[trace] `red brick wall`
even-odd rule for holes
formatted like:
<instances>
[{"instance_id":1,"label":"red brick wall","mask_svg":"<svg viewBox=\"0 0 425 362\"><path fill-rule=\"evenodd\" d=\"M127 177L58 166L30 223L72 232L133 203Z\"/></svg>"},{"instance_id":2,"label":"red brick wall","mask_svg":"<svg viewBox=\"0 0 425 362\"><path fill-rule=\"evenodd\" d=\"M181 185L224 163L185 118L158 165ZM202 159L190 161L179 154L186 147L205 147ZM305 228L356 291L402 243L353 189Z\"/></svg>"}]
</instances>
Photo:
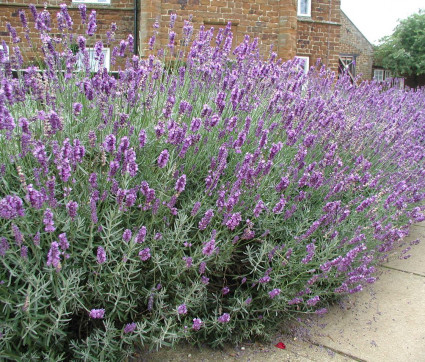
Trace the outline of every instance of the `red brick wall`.
<instances>
[{"instance_id":1,"label":"red brick wall","mask_svg":"<svg viewBox=\"0 0 425 362\"><path fill-rule=\"evenodd\" d=\"M341 54L350 55L356 55L356 75L362 74L362 79L367 80L372 79L373 47L369 42L342 11L341 14L341 21L342 25L341 32L341 45L340 50Z\"/></svg>"},{"instance_id":2,"label":"red brick wall","mask_svg":"<svg viewBox=\"0 0 425 362\"><path fill-rule=\"evenodd\" d=\"M298 17L296 51L298 56L308 56L310 59L310 65L314 65L318 59L321 59L322 64L326 65L333 71L337 72L338 68L338 63L340 48L340 39L341 21L340 0L312 0L312 6L311 17Z\"/></svg>"},{"instance_id":3,"label":"red brick wall","mask_svg":"<svg viewBox=\"0 0 425 362\"><path fill-rule=\"evenodd\" d=\"M85 35L86 26L81 24L81 20L78 8L78 4L72 4L72 0L32 0L26 2L22 0L3 0L0 4L0 41L5 40L11 50L14 45L11 43L11 39L6 28L6 23L10 22L13 27L15 27L22 40L19 44L26 64L33 62L36 56L37 51L29 47L24 37L24 30L21 24L18 13L19 9L24 9L26 14L29 26L31 39L35 42L35 45L39 44L39 33L34 27L34 22L28 4L35 4L39 12L43 10L45 2L47 5L47 9L51 15L53 27L53 33L57 23L56 20L56 15L59 10L59 5L63 3L67 4L69 13L71 15L74 24L73 29L75 33L81 34ZM134 33L134 13L133 8L134 4L133 0L110 0L111 4L109 5L86 4L87 8L87 18L92 10L96 10L97 14L97 33L92 37L88 37L88 46L93 45L98 40L106 41L106 33L110 28L111 23L115 22L117 25L117 30L115 38L119 41ZM55 33L59 34L57 28Z\"/></svg>"},{"instance_id":4,"label":"red brick wall","mask_svg":"<svg viewBox=\"0 0 425 362\"><path fill-rule=\"evenodd\" d=\"M152 26L157 18L160 24L160 31L159 42L162 47L168 44L168 34L167 29L170 13L177 13L175 31L180 34L185 19L192 15L193 24L196 30L203 24L208 28L212 26L216 29L223 27L230 21L233 25L234 44L242 41L244 35L248 34L251 38L258 37L262 54L268 54L271 43L280 58L291 59L295 54L296 20L296 0L258 0L254 1L248 0L141 0L140 23L140 40L143 45L141 50L144 55L152 32Z\"/></svg>"}]
</instances>

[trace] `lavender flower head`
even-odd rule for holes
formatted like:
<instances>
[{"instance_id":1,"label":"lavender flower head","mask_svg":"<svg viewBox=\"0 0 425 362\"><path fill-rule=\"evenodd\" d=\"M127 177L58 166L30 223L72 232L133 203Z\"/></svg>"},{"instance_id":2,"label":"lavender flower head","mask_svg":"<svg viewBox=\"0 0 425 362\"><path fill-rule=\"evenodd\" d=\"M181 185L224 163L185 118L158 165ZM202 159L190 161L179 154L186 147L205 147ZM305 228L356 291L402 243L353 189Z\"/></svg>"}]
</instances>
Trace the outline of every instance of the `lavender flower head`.
<instances>
[{"instance_id":1,"label":"lavender flower head","mask_svg":"<svg viewBox=\"0 0 425 362\"><path fill-rule=\"evenodd\" d=\"M70 246L68 241L67 238L66 233L62 233L58 235L59 241L59 245L62 250L63 251L67 250L69 247Z\"/></svg>"},{"instance_id":2,"label":"lavender flower head","mask_svg":"<svg viewBox=\"0 0 425 362\"><path fill-rule=\"evenodd\" d=\"M188 310L187 311L187 306L185 304L181 304L183 305L178 306L177 310L178 314L182 315L183 313L183 315L187 314Z\"/></svg>"},{"instance_id":3,"label":"lavender flower head","mask_svg":"<svg viewBox=\"0 0 425 362\"><path fill-rule=\"evenodd\" d=\"M131 323L127 324L124 328L124 332L125 334L132 333L136 330L137 326L137 324L133 322L134 323Z\"/></svg>"},{"instance_id":4,"label":"lavender flower head","mask_svg":"<svg viewBox=\"0 0 425 362\"><path fill-rule=\"evenodd\" d=\"M141 250L138 255L139 255L139 256L142 261L146 261L150 259L151 258L150 249L151 248L146 248L142 250Z\"/></svg>"},{"instance_id":5,"label":"lavender flower head","mask_svg":"<svg viewBox=\"0 0 425 362\"><path fill-rule=\"evenodd\" d=\"M201 319L198 318L194 318L193 321L192 329L197 331L200 330L201 327L203 323Z\"/></svg>"},{"instance_id":6,"label":"lavender flower head","mask_svg":"<svg viewBox=\"0 0 425 362\"><path fill-rule=\"evenodd\" d=\"M103 319L105 314L105 309L92 309L89 313L89 317L93 319Z\"/></svg>"},{"instance_id":7,"label":"lavender flower head","mask_svg":"<svg viewBox=\"0 0 425 362\"><path fill-rule=\"evenodd\" d=\"M99 246L97 250L97 262L98 264L102 264L106 262L107 258L106 252L105 251L103 247Z\"/></svg>"},{"instance_id":8,"label":"lavender flower head","mask_svg":"<svg viewBox=\"0 0 425 362\"><path fill-rule=\"evenodd\" d=\"M231 215L231 216L226 223L226 226L229 228L227 229L233 230L239 225L242 220L241 213L239 212Z\"/></svg>"},{"instance_id":9,"label":"lavender flower head","mask_svg":"<svg viewBox=\"0 0 425 362\"><path fill-rule=\"evenodd\" d=\"M200 230L205 230L208 225L211 221L214 215L214 213L212 209L208 209L205 213L204 217L200 221L198 226Z\"/></svg>"},{"instance_id":10,"label":"lavender flower head","mask_svg":"<svg viewBox=\"0 0 425 362\"><path fill-rule=\"evenodd\" d=\"M281 290L278 288L276 288L274 289L268 293L270 298L272 299L274 298L281 293Z\"/></svg>"},{"instance_id":11,"label":"lavender flower head","mask_svg":"<svg viewBox=\"0 0 425 362\"><path fill-rule=\"evenodd\" d=\"M177 179L175 186L175 190L179 193L183 192L185 188L186 184L186 175L183 175Z\"/></svg>"},{"instance_id":12,"label":"lavender flower head","mask_svg":"<svg viewBox=\"0 0 425 362\"><path fill-rule=\"evenodd\" d=\"M164 168L166 165L169 159L169 153L167 149L164 149L160 154L158 158L158 165L160 168Z\"/></svg>"},{"instance_id":13,"label":"lavender flower head","mask_svg":"<svg viewBox=\"0 0 425 362\"><path fill-rule=\"evenodd\" d=\"M53 232L57 229L54 226L53 215L52 211L48 208L47 208L44 213L43 223L44 223L46 232Z\"/></svg>"},{"instance_id":14,"label":"lavender flower head","mask_svg":"<svg viewBox=\"0 0 425 362\"><path fill-rule=\"evenodd\" d=\"M52 242L51 245L51 247L48 253L47 258L47 266L52 266L56 268L58 271L60 268L60 257L59 244L56 242Z\"/></svg>"},{"instance_id":15,"label":"lavender flower head","mask_svg":"<svg viewBox=\"0 0 425 362\"><path fill-rule=\"evenodd\" d=\"M230 315L227 313L226 313L222 314L222 315L217 318L219 319L217 319L219 323L228 323L230 320Z\"/></svg>"},{"instance_id":16,"label":"lavender flower head","mask_svg":"<svg viewBox=\"0 0 425 362\"><path fill-rule=\"evenodd\" d=\"M131 230L127 229L126 229L123 234L123 240L128 243L131 240L132 234Z\"/></svg>"}]
</instances>

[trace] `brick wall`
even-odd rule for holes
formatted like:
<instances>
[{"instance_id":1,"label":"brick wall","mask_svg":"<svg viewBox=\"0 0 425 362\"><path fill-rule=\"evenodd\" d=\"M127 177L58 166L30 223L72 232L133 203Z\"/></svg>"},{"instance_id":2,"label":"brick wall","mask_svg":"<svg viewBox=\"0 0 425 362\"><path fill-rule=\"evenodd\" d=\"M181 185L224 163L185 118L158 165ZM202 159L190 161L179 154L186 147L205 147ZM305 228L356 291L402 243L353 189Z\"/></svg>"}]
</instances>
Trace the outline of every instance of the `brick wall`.
<instances>
[{"instance_id":1,"label":"brick wall","mask_svg":"<svg viewBox=\"0 0 425 362\"><path fill-rule=\"evenodd\" d=\"M258 37L262 54L268 54L271 43L280 58L291 59L295 54L296 22L296 0L258 0L254 1L248 0L141 0L140 19L140 41L143 46L141 50L142 54L146 54L147 44L152 33L152 26L157 18L160 24L160 35L158 40L161 46L168 45L168 34L167 29L170 13L177 13L177 18L175 30L180 35L184 22L191 14L195 32L203 23L208 29L212 26L216 29L227 26L228 21L232 22L232 30L234 38L234 45L242 41L244 35L248 34L251 38Z\"/></svg>"},{"instance_id":2,"label":"brick wall","mask_svg":"<svg viewBox=\"0 0 425 362\"><path fill-rule=\"evenodd\" d=\"M341 42L340 53L346 55L352 55L356 56L356 75L362 74L362 79L367 80L372 79L373 47L370 43L356 27L345 14L341 10Z\"/></svg>"},{"instance_id":3,"label":"brick wall","mask_svg":"<svg viewBox=\"0 0 425 362\"><path fill-rule=\"evenodd\" d=\"M341 21L340 0L312 0L311 17L303 17L299 16L297 19L297 34L296 51L297 55L310 57L310 65L314 65L319 58L322 64L326 65L333 71L337 72L338 68L338 63L340 48L340 39Z\"/></svg>"},{"instance_id":4,"label":"brick wall","mask_svg":"<svg viewBox=\"0 0 425 362\"><path fill-rule=\"evenodd\" d=\"M10 22L13 27L15 27L22 40L19 44L24 58L24 64L28 64L34 61L38 53L37 46L40 44L38 31L34 27L34 22L28 4L34 4L39 12L43 10L45 2L47 4L46 8L51 15L53 27L53 33L60 35L56 27L56 15L59 10L59 5L64 3L68 5L68 10L73 20L74 25L72 30L76 33L85 35L86 26L82 24L78 8L78 4L72 4L72 0L35 0L27 1L5 0L0 3L0 42L4 39L9 46L9 51L14 47L6 28L6 23ZM110 28L111 23L115 22L117 25L117 30L115 38L119 40L127 38L128 34L134 34L134 0L110 0L111 5L86 4L87 8L87 18L92 10L96 10L97 14L97 33L92 37L88 37L87 46L94 45L95 41L101 40L106 44L106 33ZM30 31L30 36L34 43L34 48L29 47L24 37L24 30L20 21L18 11L24 9L27 17Z\"/></svg>"}]
</instances>

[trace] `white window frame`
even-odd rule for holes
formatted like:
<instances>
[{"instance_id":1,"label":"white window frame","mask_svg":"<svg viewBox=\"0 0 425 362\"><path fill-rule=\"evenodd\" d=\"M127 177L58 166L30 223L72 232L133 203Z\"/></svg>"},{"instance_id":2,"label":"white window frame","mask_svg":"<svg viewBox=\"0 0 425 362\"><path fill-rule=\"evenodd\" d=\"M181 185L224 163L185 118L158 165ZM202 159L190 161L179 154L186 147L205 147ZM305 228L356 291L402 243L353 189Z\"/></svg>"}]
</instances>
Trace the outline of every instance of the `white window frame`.
<instances>
[{"instance_id":1,"label":"white window frame","mask_svg":"<svg viewBox=\"0 0 425 362\"><path fill-rule=\"evenodd\" d=\"M98 60L94 60L95 54L95 48L86 48L89 54L90 64L90 69L93 73L98 71ZM105 55L104 62L103 66L108 70L109 73L110 69L110 49L108 48L103 48L101 52ZM77 66L79 70L83 69L83 55L80 51L80 53L78 53L78 59Z\"/></svg>"},{"instance_id":2,"label":"white window frame","mask_svg":"<svg viewBox=\"0 0 425 362\"><path fill-rule=\"evenodd\" d=\"M307 74L309 70L310 66L309 64L310 62L310 58L307 56L295 56L296 59L300 59L304 61L304 63L299 65L300 69L303 69L305 75L306 74Z\"/></svg>"},{"instance_id":3,"label":"white window frame","mask_svg":"<svg viewBox=\"0 0 425 362\"><path fill-rule=\"evenodd\" d=\"M297 13L298 16L309 17L311 17L311 0L298 0ZM303 9L304 6L307 9Z\"/></svg>"},{"instance_id":4,"label":"white window frame","mask_svg":"<svg viewBox=\"0 0 425 362\"><path fill-rule=\"evenodd\" d=\"M94 4L105 5L109 5L111 4L111 0L72 0L72 4L79 4L83 3L86 4Z\"/></svg>"},{"instance_id":5,"label":"white window frame","mask_svg":"<svg viewBox=\"0 0 425 362\"><path fill-rule=\"evenodd\" d=\"M375 81L382 82L384 79L384 70L382 69L374 69L374 74L373 78Z\"/></svg>"},{"instance_id":6,"label":"white window frame","mask_svg":"<svg viewBox=\"0 0 425 362\"><path fill-rule=\"evenodd\" d=\"M390 78L392 79L393 77L392 72L389 70L385 70L384 73L384 79L386 80Z\"/></svg>"},{"instance_id":7,"label":"white window frame","mask_svg":"<svg viewBox=\"0 0 425 362\"><path fill-rule=\"evenodd\" d=\"M7 58L7 60L9 59L9 55L10 55L9 51L9 47L6 43ZM0 44L0 50L3 50L3 46L1 41Z\"/></svg>"}]
</instances>

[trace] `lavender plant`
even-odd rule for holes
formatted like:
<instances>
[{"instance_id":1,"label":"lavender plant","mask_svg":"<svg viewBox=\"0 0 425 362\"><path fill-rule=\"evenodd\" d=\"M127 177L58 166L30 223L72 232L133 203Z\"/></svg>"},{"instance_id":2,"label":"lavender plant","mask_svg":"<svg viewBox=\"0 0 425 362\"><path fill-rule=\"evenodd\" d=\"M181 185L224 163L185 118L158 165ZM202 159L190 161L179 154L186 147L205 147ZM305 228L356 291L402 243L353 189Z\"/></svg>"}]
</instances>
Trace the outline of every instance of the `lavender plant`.
<instances>
[{"instance_id":1,"label":"lavender plant","mask_svg":"<svg viewBox=\"0 0 425 362\"><path fill-rule=\"evenodd\" d=\"M423 220L425 122L423 90L404 91L371 82L353 86L347 76L339 78L324 68L312 68L306 76L296 61L281 62L272 51L265 57L258 52L258 40L247 37L232 51L231 25L217 31L202 27L195 37L189 20L185 24L182 43L188 48L175 49L174 14L171 18L169 52L155 49L156 32L150 42L152 54L143 59L129 53L133 39L115 41L112 28L105 43L92 40L97 28L95 12L88 15L84 5L80 5L81 20L72 19L63 4L56 19L60 35L53 36L51 14L30 7L33 19L20 12L27 38L30 25L39 30L44 69L31 65L13 77L13 69L22 69L24 62L17 44L0 51L0 194L0 304L0 357L12 359L122 359L140 345L156 348L183 340L215 346L256 336L267 338L278 322L305 313L325 313L328 303L339 296L360 291L366 284L375 282L375 268L408 232L412 222ZM103 67L103 46L111 48L112 62L126 60L116 78ZM97 70L92 73L87 46L94 42ZM79 22L87 27L84 35L73 34L73 24ZM13 42L19 44L18 33L9 25ZM170 69L170 57L177 58ZM77 52L72 39L77 39Z\"/></svg>"}]
</instances>

